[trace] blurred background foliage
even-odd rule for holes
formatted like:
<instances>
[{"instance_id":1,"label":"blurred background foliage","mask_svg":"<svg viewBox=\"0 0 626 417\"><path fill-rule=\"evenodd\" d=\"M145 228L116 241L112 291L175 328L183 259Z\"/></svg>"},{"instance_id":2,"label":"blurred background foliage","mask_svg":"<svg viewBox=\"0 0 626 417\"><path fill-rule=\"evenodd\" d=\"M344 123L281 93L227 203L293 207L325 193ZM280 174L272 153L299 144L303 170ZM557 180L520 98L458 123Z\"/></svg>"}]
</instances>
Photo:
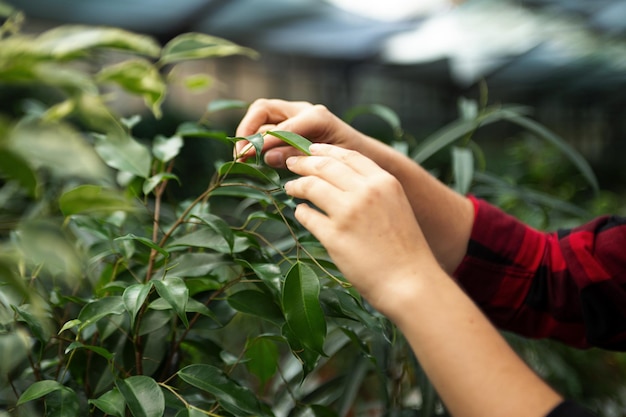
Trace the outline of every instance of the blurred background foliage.
<instances>
[{"instance_id":1,"label":"blurred background foliage","mask_svg":"<svg viewBox=\"0 0 626 417\"><path fill-rule=\"evenodd\" d=\"M15 2L11 3L26 11L26 23L16 17L3 25L2 40L18 32L36 35L61 23L107 24L152 36L140 50L152 62L158 49L179 34L193 30L223 36L261 52L210 60L203 59L180 62L167 75L167 94L163 102L159 87L135 91L99 84L95 93L105 107L130 126L135 138L172 138L188 120L200 121L217 140L186 140L171 172L184 182L171 181L166 192L171 201L182 202L200 195L223 161L231 159L231 149L222 141L232 133L246 103L261 96L322 102L359 128L413 156L445 182L484 197L539 229L570 227L600 214L626 214L624 187L626 176L621 160L626 147L624 117L625 50L623 36L626 13L620 1L469 1L453 10L443 3L381 21L322 0L253 2L240 0L163 2L155 0L111 1L101 4L67 0ZM343 349L346 338L328 338L338 344L334 355L316 367L316 378L299 387L303 408L289 402L272 404L275 415L446 415L401 337L374 315L362 317L357 330L346 331L352 349ZM585 404L604 416L626 416L626 356L600 350L578 351L550 341L533 341L507 335L514 348L545 378L564 394ZM58 211L59 175L76 186L74 163L94 153L67 139L77 153L67 152L59 173L59 159L34 155L44 169L38 180L20 174L21 184L6 180L7 159L3 159L0 222L0 236L6 249L23 219L36 220ZM14 131L14 122L47 117L67 120L72 131L51 132L54 137L82 136L87 131L108 129L108 113L101 119L80 118L80 111L69 111L54 78L36 85L5 78L0 85L0 138ZM268 327L218 302L215 313L234 322L223 329L204 321L215 345L189 340L184 352L192 359L230 365L238 362L231 354L247 343L247 334L257 334ZM21 362L28 354L19 347L41 348L42 341L59 331L58 323L39 328L23 308L14 312L2 310L2 357ZM8 268L4 250L0 259L3 305L20 305L23 287ZM126 53L108 51L77 62L79 71L93 72L128 59ZM20 233L36 242L42 229L51 242L65 242L67 237L51 224L41 224ZM240 367L232 375L257 390L258 376L273 375L274 358L247 376ZM107 185L124 180L100 170L100 159L85 161L92 182ZM225 196L215 209L229 221L237 220L239 203ZM453 24L456 29L429 55L418 55L428 41ZM62 262L56 268L81 268L75 249L58 247ZM325 314L343 316L335 293L322 291ZM52 281L51 301L67 307L63 287ZM63 78L59 72L58 82L65 88L80 84L83 78ZM275 358L271 345L260 341L258 355ZM206 112L219 99L236 100L216 111ZM278 381L268 392L282 392L292 385ZM45 301L30 299L34 310L51 308ZM414 34L411 48L400 37ZM44 149L44 134L32 149ZM15 321L28 325L10 333ZM275 238L272 227L259 229ZM39 412L25 404L26 414ZM17 393L3 390L6 399ZM78 107L95 103L80 100ZM129 192L140 185L130 182ZM145 217L138 224L148 228ZM496 42L506 32L506 40Z\"/></svg>"}]
</instances>

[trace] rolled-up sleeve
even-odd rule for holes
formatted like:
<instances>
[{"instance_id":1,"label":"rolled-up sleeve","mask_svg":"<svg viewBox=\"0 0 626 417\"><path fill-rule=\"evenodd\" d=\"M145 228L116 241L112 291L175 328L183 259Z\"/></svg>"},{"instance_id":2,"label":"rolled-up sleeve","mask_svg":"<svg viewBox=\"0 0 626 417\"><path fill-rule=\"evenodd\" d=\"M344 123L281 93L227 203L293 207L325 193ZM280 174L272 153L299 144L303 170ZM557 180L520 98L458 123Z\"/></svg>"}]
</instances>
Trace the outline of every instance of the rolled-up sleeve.
<instances>
[{"instance_id":1,"label":"rolled-up sleeve","mask_svg":"<svg viewBox=\"0 0 626 417\"><path fill-rule=\"evenodd\" d=\"M532 228L483 200L471 197L475 210L475 219L467 253L454 275L459 284L478 305L497 327L529 337L556 339L570 345L582 348L596 346L614 350L626 350L626 219L614 216L603 216L574 229L555 232L543 232Z\"/></svg>"}]
</instances>

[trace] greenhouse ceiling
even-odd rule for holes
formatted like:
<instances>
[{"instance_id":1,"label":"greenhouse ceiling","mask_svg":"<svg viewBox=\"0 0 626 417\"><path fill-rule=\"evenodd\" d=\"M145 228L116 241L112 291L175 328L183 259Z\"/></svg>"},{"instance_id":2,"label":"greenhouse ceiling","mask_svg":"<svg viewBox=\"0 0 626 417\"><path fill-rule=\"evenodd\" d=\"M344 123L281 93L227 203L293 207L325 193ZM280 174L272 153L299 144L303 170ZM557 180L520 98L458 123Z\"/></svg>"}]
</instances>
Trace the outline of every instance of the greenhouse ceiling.
<instances>
[{"instance_id":1,"label":"greenhouse ceiling","mask_svg":"<svg viewBox=\"0 0 626 417\"><path fill-rule=\"evenodd\" d=\"M440 75L460 87L470 86L485 78L491 82L531 84L548 82L553 79L568 80L570 89L614 90L626 82L626 2L621 0L469 0L455 7L446 0L281 0L108 0L14 0L8 2L23 10L29 18L53 21L116 26L153 35L163 40L184 31L199 31L223 37L267 52L355 62L373 62L415 68L435 62L446 62L449 69Z\"/></svg>"}]
</instances>

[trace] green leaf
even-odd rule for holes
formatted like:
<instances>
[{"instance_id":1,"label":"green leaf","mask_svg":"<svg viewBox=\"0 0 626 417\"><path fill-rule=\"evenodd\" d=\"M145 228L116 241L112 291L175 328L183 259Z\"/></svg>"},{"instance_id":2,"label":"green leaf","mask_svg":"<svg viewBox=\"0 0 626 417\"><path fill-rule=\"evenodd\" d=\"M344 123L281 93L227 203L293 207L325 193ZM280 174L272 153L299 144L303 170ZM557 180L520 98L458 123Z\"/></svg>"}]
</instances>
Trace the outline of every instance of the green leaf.
<instances>
[{"instance_id":1,"label":"green leaf","mask_svg":"<svg viewBox=\"0 0 626 417\"><path fill-rule=\"evenodd\" d=\"M81 321L80 330L84 329L90 325L95 323L101 319L110 315L117 315L122 314L125 310L123 300L121 296L110 296L108 297L96 300L85 305L79 314L78 319Z\"/></svg>"},{"instance_id":2,"label":"green leaf","mask_svg":"<svg viewBox=\"0 0 626 417\"><path fill-rule=\"evenodd\" d=\"M81 324L80 320L76 319L74 319L66 322L59 331L58 333L59 335L63 332L67 330L71 329L80 325Z\"/></svg>"},{"instance_id":3,"label":"green leaf","mask_svg":"<svg viewBox=\"0 0 626 417\"><path fill-rule=\"evenodd\" d=\"M212 113L225 110L238 109L244 109L248 107L248 103L246 101L229 99L216 99L218 100L213 100L208 104L207 108L207 112Z\"/></svg>"},{"instance_id":4,"label":"green leaf","mask_svg":"<svg viewBox=\"0 0 626 417\"><path fill-rule=\"evenodd\" d=\"M159 295L169 303L187 328L189 325L186 313L186 309L189 297L189 291L183 280L177 277L167 277L162 280L154 280L152 281Z\"/></svg>"},{"instance_id":5,"label":"green leaf","mask_svg":"<svg viewBox=\"0 0 626 417\"><path fill-rule=\"evenodd\" d=\"M98 137L95 146L96 151L108 166L143 178L148 178L150 172L151 160L151 154L149 149L145 146L141 144L128 135L116 134L111 134L104 137Z\"/></svg>"},{"instance_id":6,"label":"green leaf","mask_svg":"<svg viewBox=\"0 0 626 417\"><path fill-rule=\"evenodd\" d=\"M131 328L134 328L136 316L143 306L152 287L151 282L146 284L138 284L132 285L126 288L122 296L125 308L129 314L131 322Z\"/></svg>"},{"instance_id":7,"label":"green leaf","mask_svg":"<svg viewBox=\"0 0 626 417\"><path fill-rule=\"evenodd\" d=\"M148 195L150 193L160 184L166 180L171 180L171 179L175 180L180 184L179 178L174 174L169 173L165 172L162 172L148 178L143 184L142 189L144 195Z\"/></svg>"},{"instance_id":8,"label":"green leaf","mask_svg":"<svg viewBox=\"0 0 626 417\"><path fill-rule=\"evenodd\" d=\"M281 329L282 334L288 342L292 353L301 363L303 372L301 376L303 378L312 372L316 367L321 357L320 353L308 348L302 344L300 338L295 335L287 323L285 323Z\"/></svg>"},{"instance_id":9,"label":"green leaf","mask_svg":"<svg viewBox=\"0 0 626 417\"><path fill-rule=\"evenodd\" d=\"M234 175L243 175L247 177L260 179L264 182L269 182L278 186L280 185L280 178L278 174L274 169L264 166L256 165L256 166L244 163L232 161L223 164L218 168L218 172L221 176Z\"/></svg>"},{"instance_id":10,"label":"green leaf","mask_svg":"<svg viewBox=\"0 0 626 417\"><path fill-rule=\"evenodd\" d=\"M235 310L265 319L275 323L281 324L284 320L282 312L280 308L268 294L255 290L243 290L230 295L228 298L228 302Z\"/></svg>"},{"instance_id":11,"label":"green leaf","mask_svg":"<svg viewBox=\"0 0 626 417\"><path fill-rule=\"evenodd\" d=\"M214 395L224 409L229 412L235 415L256 416L271 416L273 415L267 406L260 403L256 396L249 390L243 387L230 378L219 369L210 365L200 364L188 366L178 371L177 375L183 380L189 384L204 391Z\"/></svg>"},{"instance_id":12,"label":"green leaf","mask_svg":"<svg viewBox=\"0 0 626 417\"><path fill-rule=\"evenodd\" d=\"M347 112L343 118L348 123L352 123L356 117L363 115L370 114L374 115L380 118L392 128L395 139L400 139L403 135L403 131L400 116L389 107L377 104L358 106L351 109Z\"/></svg>"},{"instance_id":13,"label":"green leaf","mask_svg":"<svg viewBox=\"0 0 626 417\"><path fill-rule=\"evenodd\" d=\"M113 389L105 393L98 398L89 400L89 404L93 405L102 411L106 414L116 417L124 417L125 413L125 408L126 404L124 398L120 392L117 388L113 388Z\"/></svg>"},{"instance_id":14,"label":"green leaf","mask_svg":"<svg viewBox=\"0 0 626 417\"><path fill-rule=\"evenodd\" d=\"M93 352L103 357L108 361L112 361L114 356L113 354L103 347L91 345L86 345L77 341L73 341L65 350L65 354L67 354L74 350L79 349L85 349Z\"/></svg>"},{"instance_id":15,"label":"green leaf","mask_svg":"<svg viewBox=\"0 0 626 417\"><path fill-rule=\"evenodd\" d=\"M46 400L47 417L75 417L79 416L79 411L80 405L78 397L75 391L65 386L64 389L56 391L50 394Z\"/></svg>"},{"instance_id":16,"label":"green leaf","mask_svg":"<svg viewBox=\"0 0 626 417\"><path fill-rule=\"evenodd\" d=\"M510 111L503 111L503 117L507 120L521 126L555 146L560 151L571 161L585 178L595 191L599 191L599 185L596 177L591 167L584 157L560 137L542 125L529 118Z\"/></svg>"},{"instance_id":17,"label":"green leaf","mask_svg":"<svg viewBox=\"0 0 626 417\"><path fill-rule=\"evenodd\" d=\"M301 262L296 262L288 272L282 288L282 306L286 321L289 328L302 345L324 356L323 346L326 335L326 320L319 301L320 285L318 277L310 267Z\"/></svg>"},{"instance_id":18,"label":"green leaf","mask_svg":"<svg viewBox=\"0 0 626 417\"><path fill-rule=\"evenodd\" d=\"M249 341L248 342L245 354L247 360L245 363L247 368L250 372L258 377L262 384L265 384L269 379L273 377L276 372L278 367L279 355L278 349L275 342L271 338L265 337L258 337Z\"/></svg>"},{"instance_id":19,"label":"green leaf","mask_svg":"<svg viewBox=\"0 0 626 417\"><path fill-rule=\"evenodd\" d=\"M59 200L59 206L64 216L69 216L84 213L112 213L118 211L135 211L139 208L124 195L119 191L95 185L81 185L62 194Z\"/></svg>"},{"instance_id":20,"label":"green leaf","mask_svg":"<svg viewBox=\"0 0 626 417\"><path fill-rule=\"evenodd\" d=\"M274 136L278 138L307 155L311 155L309 148L312 143L307 139L295 133L286 131L268 131L267 134Z\"/></svg>"},{"instance_id":21,"label":"green leaf","mask_svg":"<svg viewBox=\"0 0 626 417\"><path fill-rule=\"evenodd\" d=\"M59 225L51 221L34 220L32 221L25 221L20 224L15 235L15 240L21 256L26 265L42 267L70 285L77 284L79 279L83 276L82 263L81 257L73 240Z\"/></svg>"},{"instance_id":22,"label":"green leaf","mask_svg":"<svg viewBox=\"0 0 626 417\"><path fill-rule=\"evenodd\" d=\"M224 264L224 255L212 253L186 253L176 258L176 265L169 271L177 276L186 278L189 277L204 277L211 273L216 268Z\"/></svg>"},{"instance_id":23,"label":"green leaf","mask_svg":"<svg viewBox=\"0 0 626 417\"><path fill-rule=\"evenodd\" d=\"M189 75L184 77L183 81L183 85L192 93L200 93L205 91L209 89L214 83L214 78L206 74L202 73L200 74L195 74Z\"/></svg>"},{"instance_id":24,"label":"green leaf","mask_svg":"<svg viewBox=\"0 0 626 417\"><path fill-rule=\"evenodd\" d=\"M159 55L161 48L155 40L147 36L137 34L117 28L100 27L77 25L64 25L44 32L37 38L36 45L38 50L58 60L75 57L98 48L114 48L154 57Z\"/></svg>"},{"instance_id":25,"label":"green leaf","mask_svg":"<svg viewBox=\"0 0 626 417\"><path fill-rule=\"evenodd\" d=\"M183 137L191 137L213 139L217 139L228 144L232 144L231 143L226 134L221 130L212 130L205 127L196 123L189 122L185 122L177 127L176 135Z\"/></svg>"},{"instance_id":26,"label":"green leaf","mask_svg":"<svg viewBox=\"0 0 626 417\"><path fill-rule=\"evenodd\" d=\"M238 253L242 252L251 246L250 245L247 239L240 236L236 236L232 250L229 244L223 236L210 228L203 228L188 234L177 239L168 245L167 249L172 249L181 246L187 246L211 249L223 254Z\"/></svg>"},{"instance_id":27,"label":"green leaf","mask_svg":"<svg viewBox=\"0 0 626 417\"><path fill-rule=\"evenodd\" d=\"M146 376L133 376L116 382L116 385L123 397L131 413L135 417L163 417L165 410L165 401L163 393L161 389L154 379Z\"/></svg>"},{"instance_id":28,"label":"green leaf","mask_svg":"<svg viewBox=\"0 0 626 417\"><path fill-rule=\"evenodd\" d=\"M204 214L202 215L194 215L190 217L195 218L200 220L212 229L217 233L221 234L224 239L228 244L232 252L234 247L235 237L233 232L229 225L220 217L212 214Z\"/></svg>"},{"instance_id":29,"label":"green leaf","mask_svg":"<svg viewBox=\"0 0 626 417\"><path fill-rule=\"evenodd\" d=\"M6 178L16 180L27 192L30 196L35 197L38 195L38 179L36 173L30 166L26 160L19 155L5 148L0 148L0 175Z\"/></svg>"},{"instance_id":30,"label":"green leaf","mask_svg":"<svg viewBox=\"0 0 626 417\"><path fill-rule=\"evenodd\" d=\"M237 262L245 266L253 271L258 277L264 281L269 282L274 282L283 278L282 272L279 266L274 263L251 263L246 260L242 259L238 259Z\"/></svg>"},{"instance_id":31,"label":"green leaf","mask_svg":"<svg viewBox=\"0 0 626 417\"><path fill-rule=\"evenodd\" d=\"M236 160L245 154L246 156L253 146L255 150L255 161L256 165L261 165L261 158L263 146L265 141L264 139L264 135L260 133L255 134L244 137L228 137L228 140L233 143L236 143L240 141L246 141L249 143L244 146L239 154L235 155Z\"/></svg>"},{"instance_id":32,"label":"green leaf","mask_svg":"<svg viewBox=\"0 0 626 417\"><path fill-rule=\"evenodd\" d=\"M117 64L106 67L100 71L97 76L97 80L102 83L115 83L129 93L141 96L156 118L160 118L162 114L161 105L165 97L167 87L161 75L156 67L150 62L144 59L130 59Z\"/></svg>"},{"instance_id":33,"label":"green leaf","mask_svg":"<svg viewBox=\"0 0 626 417\"><path fill-rule=\"evenodd\" d=\"M474 160L472 151L468 148L462 148L456 146L452 148L452 165L455 182L454 183L454 187L457 192L463 195L468 193L472 183L474 171Z\"/></svg>"},{"instance_id":34,"label":"green leaf","mask_svg":"<svg viewBox=\"0 0 626 417\"><path fill-rule=\"evenodd\" d=\"M33 400L40 398L49 394L55 391L58 391L67 388L59 382L52 380L41 380L43 381L38 381L30 385L20 396L17 402L17 406Z\"/></svg>"},{"instance_id":35,"label":"green leaf","mask_svg":"<svg viewBox=\"0 0 626 417\"><path fill-rule=\"evenodd\" d=\"M33 310L32 306L28 305L13 306L10 307L16 312L17 320L25 323L35 338L36 338L42 343L48 343L51 337L52 331L46 317L44 317L40 314L36 314Z\"/></svg>"},{"instance_id":36,"label":"green leaf","mask_svg":"<svg viewBox=\"0 0 626 417\"><path fill-rule=\"evenodd\" d=\"M25 122L17 126L10 134L7 149L21 158L33 169L45 168L56 176L63 178L81 178L100 183L109 179L109 173L102 161L88 142L76 131L66 125L55 123L43 123ZM19 161L13 160L13 164L7 168L12 169L21 169L13 175L19 175L22 180L32 185L32 180L27 178L31 175L23 171L25 167L14 166Z\"/></svg>"},{"instance_id":37,"label":"green leaf","mask_svg":"<svg viewBox=\"0 0 626 417\"><path fill-rule=\"evenodd\" d=\"M170 255L168 251L161 247L150 239L143 237L135 235L131 233L121 237L116 238L115 240L118 241L130 240L137 241L152 249L156 250L158 252L166 258L168 258Z\"/></svg>"},{"instance_id":38,"label":"green leaf","mask_svg":"<svg viewBox=\"0 0 626 417\"><path fill-rule=\"evenodd\" d=\"M177 62L196 59L214 58L235 55L246 55L255 58L259 55L251 49L239 46L232 42L216 37L200 33L186 33L176 37L167 43L162 51L159 63L161 65Z\"/></svg>"},{"instance_id":39,"label":"green leaf","mask_svg":"<svg viewBox=\"0 0 626 417\"><path fill-rule=\"evenodd\" d=\"M163 162L168 162L177 156L178 156L184 144L182 137L179 135L175 135L170 137L166 137L162 135L157 135L155 138L152 149L155 157L159 160Z\"/></svg>"}]
</instances>

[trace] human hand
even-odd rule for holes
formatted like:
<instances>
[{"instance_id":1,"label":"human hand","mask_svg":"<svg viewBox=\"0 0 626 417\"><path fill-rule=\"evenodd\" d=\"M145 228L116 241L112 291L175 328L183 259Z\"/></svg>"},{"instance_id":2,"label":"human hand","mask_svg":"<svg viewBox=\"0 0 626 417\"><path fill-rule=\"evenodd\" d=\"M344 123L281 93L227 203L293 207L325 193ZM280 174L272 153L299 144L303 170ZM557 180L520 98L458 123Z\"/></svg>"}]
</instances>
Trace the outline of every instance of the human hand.
<instances>
[{"instance_id":1,"label":"human hand","mask_svg":"<svg viewBox=\"0 0 626 417\"><path fill-rule=\"evenodd\" d=\"M329 143L352 149L361 134L329 111L326 107L305 102L291 102L280 100L258 99L251 105L237 128L236 133L237 137L244 137L273 130L290 131L306 138L313 142ZM302 155L299 151L283 142L279 139L268 135L265 139L263 149L265 162L269 165L276 168L284 168L286 159L290 156ZM235 147L235 155L241 159L245 159L253 155L254 151L246 141L239 141Z\"/></svg>"},{"instance_id":2,"label":"human hand","mask_svg":"<svg viewBox=\"0 0 626 417\"><path fill-rule=\"evenodd\" d=\"M287 161L287 168L302 176L285 184L286 194L308 200L321 210L313 208L306 204L298 205L295 212L296 219L320 241L343 274L374 307L392 318L402 312L394 311L394 304L398 299L419 289L419 278L438 275L431 272L440 268L425 240L401 185L396 178L382 169L371 160L356 152L325 144L313 144L310 149L312 156L291 157Z\"/></svg>"}]
</instances>

